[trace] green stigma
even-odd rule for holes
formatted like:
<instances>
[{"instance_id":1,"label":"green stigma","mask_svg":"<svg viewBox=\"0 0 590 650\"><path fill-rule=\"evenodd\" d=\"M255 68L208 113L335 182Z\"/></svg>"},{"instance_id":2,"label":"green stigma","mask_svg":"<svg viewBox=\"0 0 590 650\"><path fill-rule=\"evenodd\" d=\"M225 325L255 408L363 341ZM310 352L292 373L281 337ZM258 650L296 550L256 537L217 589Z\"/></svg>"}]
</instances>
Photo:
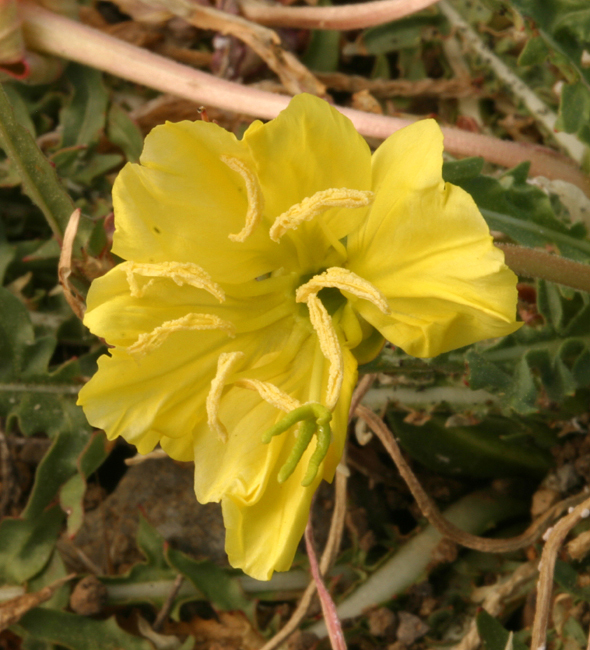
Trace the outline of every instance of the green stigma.
<instances>
[{"instance_id":1,"label":"green stigma","mask_svg":"<svg viewBox=\"0 0 590 650\"><path fill-rule=\"evenodd\" d=\"M315 450L310 459L306 473L301 484L304 488L309 486L315 478L321 463L327 454L331 441L331 432L330 423L332 416L331 411L323 405L316 403L310 403L294 409L272 427L263 434L262 442L267 445L274 437L286 431L297 423L302 422L296 442L287 460L280 470L278 476L279 483L285 482L292 474L310 443L314 433L317 433L317 441Z\"/></svg>"}]
</instances>

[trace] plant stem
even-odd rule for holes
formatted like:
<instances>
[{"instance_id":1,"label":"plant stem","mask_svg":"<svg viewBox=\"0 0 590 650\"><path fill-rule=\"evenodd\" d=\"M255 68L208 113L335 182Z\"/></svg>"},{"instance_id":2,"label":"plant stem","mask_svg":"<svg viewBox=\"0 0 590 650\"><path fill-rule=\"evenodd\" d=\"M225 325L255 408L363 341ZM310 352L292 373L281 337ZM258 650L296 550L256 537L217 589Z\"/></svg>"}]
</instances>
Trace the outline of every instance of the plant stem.
<instances>
[{"instance_id":1,"label":"plant stem","mask_svg":"<svg viewBox=\"0 0 590 650\"><path fill-rule=\"evenodd\" d=\"M539 250L511 244L495 244L504 252L506 264L517 274L523 276L543 279L570 287L574 289L590 293L590 265Z\"/></svg>"},{"instance_id":2,"label":"plant stem","mask_svg":"<svg viewBox=\"0 0 590 650\"><path fill-rule=\"evenodd\" d=\"M438 0L377 0L360 4L354 4L330 7L309 6L297 7L285 6L278 4L272 5L256 0L239 0L240 9L245 17L262 25L280 27L304 28L327 30L347 30L360 29L396 20L417 12L434 4Z\"/></svg>"},{"instance_id":3,"label":"plant stem","mask_svg":"<svg viewBox=\"0 0 590 650\"><path fill-rule=\"evenodd\" d=\"M496 54L486 47L476 32L451 5L447 0L441 0L438 6L440 10L451 24L456 29L467 46L480 57L484 64L490 68L501 82L507 87L517 100L523 103L534 117L568 153L572 158L579 162L584 158L585 146L573 135L555 131L557 116L506 64L498 58Z\"/></svg>"},{"instance_id":4,"label":"plant stem","mask_svg":"<svg viewBox=\"0 0 590 650\"><path fill-rule=\"evenodd\" d=\"M239 113L267 119L274 118L289 103L289 98L255 89L221 79L172 61L50 12L24 0L19 4L26 41L30 48L56 55L88 65L140 84L200 103ZM547 148L521 143L502 141L491 137L446 127L442 129L445 136L445 146L450 153L460 156L481 156L494 163L510 167L525 161L531 161L531 174L566 180L590 194L590 179L567 158ZM339 110L351 120L358 131L363 135L383 139L413 121L377 115L340 107Z\"/></svg>"}]
</instances>

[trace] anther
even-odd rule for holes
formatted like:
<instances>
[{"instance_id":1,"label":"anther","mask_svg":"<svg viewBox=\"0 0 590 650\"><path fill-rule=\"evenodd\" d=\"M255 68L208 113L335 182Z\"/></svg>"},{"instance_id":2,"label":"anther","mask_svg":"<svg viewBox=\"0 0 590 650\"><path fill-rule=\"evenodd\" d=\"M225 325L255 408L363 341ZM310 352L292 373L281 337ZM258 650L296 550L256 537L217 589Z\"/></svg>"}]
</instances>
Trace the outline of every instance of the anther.
<instances>
[{"instance_id":1,"label":"anther","mask_svg":"<svg viewBox=\"0 0 590 650\"><path fill-rule=\"evenodd\" d=\"M259 392L261 398L274 407L285 412L289 412L301 406L300 402L286 393L270 382L265 382L255 379L250 379L247 378L236 380L235 385Z\"/></svg>"},{"instance_id":2,"label":"anther","mask_svg":"<svg viewBox=\"0 0 590 650\"><path fill-rule=\"evenodd\" d=\"M309 221L331 207L355 209L369 205L375 199L372 191L356 190L345 188L331 188L319 191L310 197L306 197L299 203L294 205L276 218L269 232L271 239L276 242L289 230L294 230L305 221Z\"/></svg>"},{"instance_id":3,"label":"anther","mask_svg":"<svg viewBox=\"0 0 590 650\"><path fill-rule=\"evenodd\" d=\"M167 278L172 280L179 286L187 285L206 290L221 302L225 301L225 294L219 285L213 281L208 273L198 265L190 262L184 263L174 262L146 263L128 262L124 264L131 295L139 298L143 297L144 293L153 283L155 278ZM142 288L138 285L137 276L152 278Z\"/></svg>"},{"instance_id":4,"label":"anther","mask_svg":"<svg viewBox=\"0 0 590 650\"><path fill-rule=\"evenodd\" d=\"M134 343L127 348L127 351L137 357L141 357L159 347L173 333L181 331L194 330L212 330L219 329L225 331L232 339L235 335L235 328L233 324L214 315L208 314L190 313L180 318L164 322L149 333L142 333Z\"/></svg>"},{"instance_id":5,"label":"anther","mask_svg":"<svg viewBox=\"0 0 590 650\"><path fill-rule=\"evenodd\" d=\"M262 192L255 176L245 163L237 158L221 154L220 159L224 163L231 169L239 174L242 178L245 184L248 204L248 208L243 229L239 233L227 235L230 240L236 242L244 242L252 233L261 220L264 207L264 198Z\"/></svg>"},{"instance_id":6,"label":"anther","mask_svg":"<svg viewBox=\"0 0 590 650\"><path fill-rule=\"evenodd\" d=\"M377 307L385 314L391 313L387 300L383 294L372 284L351 271L347 269L339 267L331 267L321 274L314 276L306 283L298 288L296 294L296 302L307 302L309 296L313 294L317 294L321 289L330 287L345 291L361 299L367 300L372 303Z\"/></svg>"},{"instance_id":7,"label":"anther","mask_svg":"<svg viewBox=\"0 0 590 650\"><path fill-rule=\"evenodd\" d=\"M330 364L328 378L325 403L330 410L334 409L339 399L344 373L344 364L342 350L331 317L317 295L311 293L306 300L308 306L311 324L316 332L323 356L328 360Z\"/></svg>"},{"instance_id":8,"label":"anther","mask_svg":"<svg viewBox=\"0 0 590 650\"><path fill-rule=\"evenodd\" d=\"M208 418L208 424L211 430L216 433L223 442L227 442L227 430L219 418L219 411L222 394L227 381L228 376L232 373L236 365L244 356L243 352L237 351L235 352L221 353L218 359L217 371L215 376L211 383L211 387L206 399L206 410Z\"/></svg>"}]
</instances>

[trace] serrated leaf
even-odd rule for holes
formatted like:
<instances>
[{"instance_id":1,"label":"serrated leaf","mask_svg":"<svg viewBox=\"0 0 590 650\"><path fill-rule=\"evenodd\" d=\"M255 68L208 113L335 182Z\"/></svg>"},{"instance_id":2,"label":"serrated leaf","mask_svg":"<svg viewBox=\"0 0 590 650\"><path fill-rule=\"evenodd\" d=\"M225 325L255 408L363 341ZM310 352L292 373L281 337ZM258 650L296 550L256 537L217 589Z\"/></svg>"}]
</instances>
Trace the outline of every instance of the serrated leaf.
<instances>
[{"instance_id":1,"label":"serrated leaf","mask_svg":"<svg viewBox=\"0 0 590 650\"><path fill-rule=\"evenodd\" d=\"M71 85L73 92L70 102L61 110L60 121L63 130L62 139L62 147L67 148L81 145L88 147L95 145L104 131L108 98L102 79L102 73L95 69L78 64L70 63L65 74Z\"/></svg>"},{"instance_id":2,"label":"serrated leaf","mask_svg":"<svg viewBox=\"0 0 590 650\"><path fill-rule=\"evenodd\" d=\"M254 611L254 603L246 598L235 577L231 577L226 571L207 560L198 561L177 550L168 547L166 554L168 562L173 568L187 577L215 608L227 611L238 610L243 612L252 618Z\"/></svg>"},{"instance_id":3,"label":"serrated leaf","mask_svg":"<svg viewBox=\"0 0 590 650\"><path fill-rule=\"evenodd\" d=\"M10 159L12 164L18 171L24 190L31 199L41 210L55 235L61 239L74 208L72 201L59 182L54 169L39 149L31 135L25 127L18 123L6 94L0 84L0 145ZM79 251L81 239L77 237L75 251Z\"/></svg>"},{"instance_id":4,"label":"serrated leaf","mask_svg":"<svg viewBox=\"0 0 590 650\"><path fill-rule=\"evenodd\" d=\"M78 418L79 422L84 422L81 409L73 405L80 384L74 380L81 374L77 360L67 362L53 372L49 372L48 365L56 345L56 339L51 336L36 338L28 312L24 305L6 289L0 287L0 416L7 418L8 429L15 420L24 434L46 433L50 435L69 427L71 418Z\"/></svg>"},{"instance_id":5,"label":"serrated leaf","mask_svg":"<svg viewBox=\"0 0 590 650\"><path fill-rule=\"evenodd\" d=\"M552 457L549 452L538 448L532 441L535 431L513 419L495 417L491 417L476 425L470 426L447 427L443 418L435 416L419 427L405 422L402 416L390 411L387 416L389 424L405 450L420 463L432 470L455 476L470 476L480 478L493 478L524 475L539 478L545 475L552 464Z\"/></svg>"},{"instance_id":6,"label":"serrated leaf","mask_svg":"<svg viewBox=\"0 0 590 650\"><path fill-rule=\"evenodd\" d=\"M491 229L503 232L520 244L531 247L543 247L551 245L558 249L563 256L582 261L590 260L590 243L586 238L586 231L582 224L568 226L557 217L550 198L543 190L527 182L529 163L524 163L507 172L499 180L488 176L479 175L471 178L459 178L454 182L471 194Z\"/></svg>"},{"instance_id":7,"label":"serrated leaf","mask_svg":"<svg viewBox=\"0 0 590 650\"><path fill-rule=\"evenodd\" d=\"M21 519L5 518L0 524L0 584L21 584L39 573L49 560L53 552L55 543L59 534L64 515L59 506L54 506L32 519Z\"/></svg>"},{"instance_id":8,"label":"serrated leaf","mask_svg":"<svg viewBox=\"0 0 590 650\"><path fill-rule=\"evenodd\" d=\"M153 650L153 646L146 640L132 635L119 628L114 617L100 621L69 613L41 608L35 608L23 616L19 622L18 627L23 629L31 636L41 641L59 645L70 650Z\"/></svg>"},{"instance_id":9,"label":"serrated leaf","mask_svg":"<svg viewBox=\"0 0 590 650\"><path fill-rule=\"evenodd\" d=\"M125 575L104 577L104 583L111 585L152 585L155 583L174 580L178 573L169 566L164 553L165 540L146 520L140 512L137 534L137 544L147 561L135 564ZM153 590L149 588L142 588L140 597L135 594L130 594L127 602L150 602L157 606L161 605L167 596L160 594L154 595Z\"/></svg>"},{"instance_id":10,"label":"serrated leaf","mask_svg":"<svg viewBox=\"0 0 590 650\"><path fill-rule=\"evenodd\" d=\"M67 415L69 419L67 428L62 429L55 438L52 445L37 468L33 490L23 514L24 518L34 518L39 516L52 500L56 497L61 486L77 473L78 467L78 458L86 446L90 436L89 427L80 411L72 409Z\"/></svg>"}]
</instances>

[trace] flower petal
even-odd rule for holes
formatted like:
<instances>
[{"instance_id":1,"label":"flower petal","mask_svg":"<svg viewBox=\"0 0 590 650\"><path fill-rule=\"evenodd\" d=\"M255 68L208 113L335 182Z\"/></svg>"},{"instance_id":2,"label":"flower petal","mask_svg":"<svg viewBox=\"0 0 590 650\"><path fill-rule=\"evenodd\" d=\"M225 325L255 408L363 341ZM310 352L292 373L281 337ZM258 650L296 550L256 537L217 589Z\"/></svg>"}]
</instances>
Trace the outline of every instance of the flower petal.
<instances>
[{"instance_id":1,"label":"flower petal","mask_svg":"<svg viewBox=\"0 0 590 650\"><path fill-rule=\"evenodd\" d=\"M370 152L368 146L349 120L323 100L303 93L293 98L288 108L280 113L278 117L264 125L257 124L246 131L243 141L248 147L255 162L259 181L266 200L266 212L271 221L286 212L293 206L321 191L333 188L340 189L371 190ZM301 224L296 233L290 232L283 239L293 238L300 251L306 246L313 259L310 265L322 263L329 243L321 226L322 222L336 240L343 239L364 217L368 208L346 209L331 208L310 222Z\"/></svg>"},{"instance_id":2,"label":"flower petal","mask_svg":"<svg viewBox=\"0 0 590 650\"><path fill-rule=\"evenodd\" d=\"M397 138L401 151L394 151L392 138L375 166L379 187L370 217L364 225L349 237L349 268L376 286L386 297L393 313L387 317L366 301L355 301L355 309L390 341L414 356L428 357L487 338L509 334L521 326L515 322L516 294L516 277L504 264L503 253L494 247L487 225L470 195L459 188L443 182L441 172L440 138L435 137L439 129L420 122L399 132L409 132L405 138ZM383 172L386 154L395 167Z\"/></svg>"},{"instance_id":3,"label":"flower petal","mask_svg":"<svg viewBox=\"0 0 590 650\"><path fill-rule=\"evenodd\" d=\"M247 147L233 135L215 124L202 122L181 122L157 127L147 136L140 164L127 164L117 178L113 190L116 229L113 244L113 252L123 258L137 262L197 262L218 281L237 283L260 276L282 266L289 253L288 245L269 246L266 228L258 228L243 242L233 241L228 237L244 229L248 209L246 184L240 174L222 161L221 156L234 157L253 170L253 163Z\"/></svg>"},{"instance_id":4,"label":"flower petal","mask_svg":"<svg viewBox=\"0 0 590 650\"><path fill-rule=\"evenodd\" d=\"M236 350L243 352L245 365L253 365L273 353L279 354L292 333L292 307L284 299L283 290L272 291L275 279L252 283L252 295L238 298L228 295L222 305L205 291L189 286L178 286L167 279L160 279L146 290L141 298L130 296L123 263L93 283L89 296L89 309L84 320L90 329L118 346L99 359L99 370L80 392L79 399L91 424L105 430L110 439L120 435L137 446L141 453L148 451L161 439L189 437L190 443L177 452L185 461L192 444L193 429L205 418L205 401L216 370L219 353ZM163 323L193 312L212 313L225 321L237 323L235 339L220 330L179 329L174 331L141 357L124 350L143 334L152 331ZM178 443L168 442L169 448L180 449ZM248 284L241 287L244 294L248 294Z\"/></svg>"},{"instance_id":5,"label":"flower petal","mask_svg":"<svg viewBox=\"0 0 590 650\"><path fill-rule=\"evenodd\" d=\"M331 424L333 443L320 471L310 486L303 488L301 484L316 443L311 443L289 479L281 485L277 480L278 472L291 451L292 443L285 434L274 439L269 446L276 445L274 449L268 451L267 462L259 477L263 482L255 492L245 494L240 490L226 488L222 501L224 520L226 528L226 551L232 566L241 568L249 575L261 580L269 580L274 571L284 571L289 569L308 519L311 500L322 478L331 481L342 454L348 421L348 412L352 391L356 381L356 363L349 351L345 349L345 379L340 400L334 412ZM324 361L324 383L327 382L328 364ZM309 361L307 355L298 355L298 359ZM240 431L248 431L245 425ZM236 468L232 468L228 473L234 472Z\"/></svg>"}]
</instances>

